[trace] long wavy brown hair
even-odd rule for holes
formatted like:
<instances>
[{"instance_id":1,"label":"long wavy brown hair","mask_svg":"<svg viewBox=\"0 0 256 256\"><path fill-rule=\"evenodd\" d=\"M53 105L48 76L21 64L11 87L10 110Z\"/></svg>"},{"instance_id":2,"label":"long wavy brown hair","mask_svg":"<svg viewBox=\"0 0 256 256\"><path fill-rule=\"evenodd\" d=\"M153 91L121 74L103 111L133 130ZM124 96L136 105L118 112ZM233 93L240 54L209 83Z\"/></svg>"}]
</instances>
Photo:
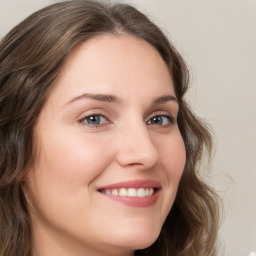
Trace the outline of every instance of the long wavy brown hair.
<instances>
[{"instance_id":1,"label":"long wavy brown hair","mask_svg":"<svg viewBox=\"0 0 256 256\"><path fill-rule=\"evenodd\" d=\"M49 94L60 71L63 63L74 47L94 36L102 33L121 34L129 34L147 41L158 51L168 67L174 83L175 91L179 104L178 125L185 143L187 160L184 172L181 179L175 202L164 224L159 237L155 243L148 248L136 251L134 255L177 256L214 256L218 255L216 243L219 224L219 200L217 194L204 182L200 178L199 171L200 163L203 153L210 155L212 147L212 137L206 125L194 115L184 99L184 95L188 89L189 77L187 68L182 58L160 29L143 14L130 5L118 3L110 3L87 0L75 0L56 3L33 14L18 25L3 38L0 44L0 256L32 256L33 239L31 229L31 221L25 196L22 190L22 180L34 162L35 154L34 149L33 130L38 117L46 99Z\"/></svg>"}]
</instances>

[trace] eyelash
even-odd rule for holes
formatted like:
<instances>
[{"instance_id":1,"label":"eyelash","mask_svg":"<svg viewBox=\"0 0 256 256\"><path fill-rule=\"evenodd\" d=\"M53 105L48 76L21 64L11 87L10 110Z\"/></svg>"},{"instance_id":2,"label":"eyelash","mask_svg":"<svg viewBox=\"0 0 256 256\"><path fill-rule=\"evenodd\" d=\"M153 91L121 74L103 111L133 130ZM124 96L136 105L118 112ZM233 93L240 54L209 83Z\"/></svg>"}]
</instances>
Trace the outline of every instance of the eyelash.
<instances>
[{"instance_id":1,"label":"eyelash","mask_svg":"<svg viewBox=\"0 0 256 256\"><path fill-rule=\"evenodd\" d=\"M83 118L79 120L79 123L90 126L91 127L96 127L96 128L105 124L105 123L103 124L94 124L86 123L85 120L87 120L88 122L89 118L91 118L100 117L105 119L107 124L108 123L110 123L110 122L103 114L99 113L94 113L96 114L91 114L83 117Z\"/></svg>"},{"instance_id":2,"label":"eyelash","mask_svg":"<svg viewBox=\"0 0 256 256\"><path fill-rule=\"evenodd\" d=\"M166 127L170 126L174 124L176 124L176 120L170 115L164 114L156 114L147 121L146 124L151 125L161 126ZM167 119L168 123L169 124L161 124L163 125L153 124L152 123L150 124L147 122L151 121L151 123L154 118L161 118L163 121L163 118ZM157 121L160 119L156 120Z\"/></svg>"},{"instance_id":3,"label":"eyelash","mask_svg":"<svg viewBox=\"0 0 256 256\"><path fill-rule=\"evenodd\" d=\"M79 123L92 127L94 127L96 128L100 126L104 126L106 124L111 123L103 114L99 113L93 113L95 114L91 114L84 117L79 120ZM176 119L171 116L172 115L167 114L163 114L159 113L160 114L156 114L148 119L146 122L147 125L152 125L164 127L168 127L172 125L177 123ZM161 118L163 121L163 118L166 118L168 122L168 124L160 124L160 125L152 123L153 119L156 118ZM95 119L95 117L101 118L97 120L101 121L103 117L103 119L105 119L104 123L100 123L94 124L88 122L90 117ZM160 119L156 120L157 121ZM86 121L87 119L87 123ZM149 123L150 121L151 123Z\"/></svg>"}]
</instances>

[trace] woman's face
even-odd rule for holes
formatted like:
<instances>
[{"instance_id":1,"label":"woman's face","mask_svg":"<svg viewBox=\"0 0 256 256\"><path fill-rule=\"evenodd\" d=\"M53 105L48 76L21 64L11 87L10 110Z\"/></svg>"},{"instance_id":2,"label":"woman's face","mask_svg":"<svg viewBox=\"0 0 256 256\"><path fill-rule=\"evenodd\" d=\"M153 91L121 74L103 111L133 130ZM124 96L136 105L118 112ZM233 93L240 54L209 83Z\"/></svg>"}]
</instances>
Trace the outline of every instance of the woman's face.
<instances>
[{"instance_id":1,"label":"woman's face","mask_svg":"<svg viewBox=\"0 0 256 256\"><path fill-rule=\"evenodd\" d=\"M175 95L172 80L165 64L159 54L151 45L144 41L131 36L100 35L87 41L74 50L67 60L42 110L35 128L35 136L37 151L36 167L27 175L25 188L32 217L33 233L37 255L54 255L70 256L89 255L93 256L104 255L132 255L134 250L150 246L157 238L173 203L185 163L185 147L176 120L179 107Z\"/></svg>"}]
</instances>

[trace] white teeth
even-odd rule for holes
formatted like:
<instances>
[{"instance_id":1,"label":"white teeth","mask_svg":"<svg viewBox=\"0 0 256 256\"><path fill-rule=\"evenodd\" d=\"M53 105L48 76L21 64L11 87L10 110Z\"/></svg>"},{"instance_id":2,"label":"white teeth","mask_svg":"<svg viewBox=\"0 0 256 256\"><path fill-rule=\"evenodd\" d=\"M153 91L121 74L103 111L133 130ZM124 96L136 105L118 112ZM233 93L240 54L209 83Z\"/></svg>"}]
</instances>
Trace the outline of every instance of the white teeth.
<instances>
[{"instance_id":1,"label":"white teeth","mask_svg":"<svg viewBox=\"0 0 256 256\"><path fill-rule=\"evenodd\" d=\"M101 190L101 193L108 195L120 196L137 197L147 197L151 196L154 192L154 189L152 188L138 188L140 189L131 188L125 189L127 188L122 188L120 189L111 189Z\"/></svg>"},{"instance_id":2,"label":"white teeth","mask_svg":"<svg viewBox=\"0 0 256 256\"><path fill-rule=\"evenodd\" d=\"M122 187L119 191L119 196L127 196L127 190L123 188Z\"/></svg>"},{"instance_id":3,"label":"white teeth","mask_svg":"<svg viewBox=\"0 0 256 256\"><path fill-rule=\"evenodd\" d=\"M146 190L142 188L141 188L137 190L137 196L140 197L145 197L146 195Z\"/></svg>"},{"instance_id":4,"label":"white teeth","mask_svg":"<svg viewBox=\"0 0 256 256\"><path fill-rule=\"evenodd\" d=\"M114 195L118 195L119 193L117 189L114 189L110 192L113 192L110 194Z\"/></svg>"},{"instance_id":5,"label":"white teeth","mask_svg":"<svg viewBox=\"0 0 256 256\"><path fill-rule=\"evenodd\" d=\"M129 188L128 190L128 194L127 195L131 197L136 197L137 195L137 190L133 188Z\"/></svg>"},{"instance_id":6,"label":"white teeth","mask_svg":"<svg viewBox=\"0 0 256 256\"><path fill-rule=\"evenodd\" d=\"M111 194L111 190L105 190L105 192L104 190L105 194L110 195Z\"/></svg>"}]
</instances>

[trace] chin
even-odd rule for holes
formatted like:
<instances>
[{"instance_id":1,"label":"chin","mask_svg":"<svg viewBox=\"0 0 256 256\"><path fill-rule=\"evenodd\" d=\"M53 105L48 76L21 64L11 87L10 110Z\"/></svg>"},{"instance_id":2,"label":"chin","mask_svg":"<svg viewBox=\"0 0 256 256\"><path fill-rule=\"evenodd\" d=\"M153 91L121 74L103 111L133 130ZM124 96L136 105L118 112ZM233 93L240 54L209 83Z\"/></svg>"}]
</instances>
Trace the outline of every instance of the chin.
<instances>
[{"instance_id":1,"label":"chin","mask_svg":"<svg viewBox=\"0 0 256 256\"><path fill-rule=\"evenodd\" d=\"M161 230L152 230L142 229L137 232L135 231L131 232L127 231L118 237L118 239L120 243L119 244L124 246L133 250L137 250L144 249L152 245L157 239L159 235Z\"/></svg>"},{"instance_id":2,"label":"chin","mask_svg":"<svg viewBox=\"0 0 256 256\"><path fill-rule=\"evenodd\" d=\"M137 244L134 244L134 250L139 250L144 249L149 247L157 240L158 236L149 238L145 239L141 239L139 242L138 239L135 243Z\"/></svg>"}]
</instances>

